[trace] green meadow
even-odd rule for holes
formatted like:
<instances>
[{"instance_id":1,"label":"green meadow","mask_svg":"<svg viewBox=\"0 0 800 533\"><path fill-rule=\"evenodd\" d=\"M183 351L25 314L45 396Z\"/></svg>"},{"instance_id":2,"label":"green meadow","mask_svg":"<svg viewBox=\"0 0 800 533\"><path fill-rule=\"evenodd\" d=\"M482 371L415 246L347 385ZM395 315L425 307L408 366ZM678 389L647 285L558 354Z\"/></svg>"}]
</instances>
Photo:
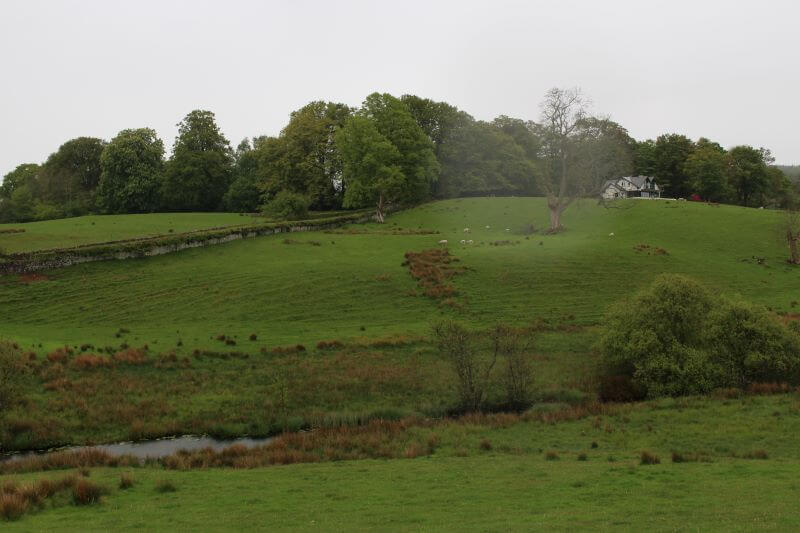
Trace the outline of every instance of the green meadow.
<instances>
[{"instance_id":1,"label":"green meadow","mask_svg":"<svg viewBox=\"0 0 800 533\"><path fill-rule=\"evenodd\" d=\"M67 248L90 244L131 239L154 237L220 227L245 225L254 223L257 219L250 216L237 213L153 213L149 214L92 215L70 218L16 224L12 223L0 224L0 250L6 253L27 252L50 249ZM24 229L24 232L7 232L3 231Z\"/></svg>"},{"instance_id":2,"label":"green meadow","mask_svg":"<svg viewBox=\"0 0 800 533\"><path fill-rule=\"evenodd\" d=\"M57 498L2 526L12 530L224 529L475 530L585 529L662 530L792 530L798 527L800 399L795 391L764 395L729 392L703 398L667 399L584 410L597 403L597 357L594 346L607 307L666 272L691 275L718 293L741 296L787 316L800 301L800 271L789 266L780 232L781 212L675 201L630 201L607 208L587 200L571 206L564 215L565 233L544 235L547 212L542 198L475 198L434 202L391 215L385 224L356 224L333 230L253 238L151 258L89 263L29 276L0 276L0 337L18 343L30 359L24 404L10 411L5 436L9 450L142 439L187 433L205 433L225 437L359 426L374 420L416 420L391 451L358 454L359 460L337 460L336 450L321 448L313 463L251 468L168 469L159 465L131 468L91 468L89 479L110 489L99 506L81 507ZM431 323L449 317L481 330L498 323L534 327L534 405L528 412L503 418L449 419L456 397L453 371L429 340ZM55 228L36 234L36 223L19 225L26 233L0 235L0 244L41 236L29 249L103 241L249 222L249 218L226 214L142 215L142 224L117 233L113 216L51 221ZM406 253L445 247L453 257L452 295L433 299L411 275ZM64 476L67 470L3 475L0 483ZM129 490L117 489L120 473L131 470L136 482ZM162 478L172 481L178 490L159 494L154 487ZM643 451L658 457L658 464L640 464ZM503 391L490 389L489 402L498 402ZM69 226L78 221L95 220L95 225Z\"/></svg>"}]
</instances>

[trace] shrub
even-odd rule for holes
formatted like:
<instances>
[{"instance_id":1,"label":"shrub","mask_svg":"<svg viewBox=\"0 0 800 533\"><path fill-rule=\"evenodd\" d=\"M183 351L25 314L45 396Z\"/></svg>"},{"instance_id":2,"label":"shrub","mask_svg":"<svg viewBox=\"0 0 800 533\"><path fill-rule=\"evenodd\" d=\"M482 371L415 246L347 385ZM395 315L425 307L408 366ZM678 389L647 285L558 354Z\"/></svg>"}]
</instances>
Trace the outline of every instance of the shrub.
<instances>
[{"instance_id":1,"label":"shrub","mask_svg":"<svg viewBox=\"0 0 800 533\"><path fill-rule=\"evenodd\" d=\"M102 487L86 479L79 479L73 486L72 498L74 505L89 505L99 503L101 496L106 493L106 490Z\"/></svg>"},{"instance_id":2,"label":"shrub","mask_svg":"<svg viewBox=\"0 0 800 533\"><path fill-rule=\"evenodd\" d=\"M121 474L120 478L119 487L120 489L125 490L133 487L134 483L134 478L132 473L126 472Z\"/></svg>"},{"instance_id":3,"label":"shrub","mask_svg":"<svg viewBox=\"0 0 800 533\"><path fill-rule=\"evenodd\" d=\"M303 195L286 190L282 190L275 195L269 202L262 207L262 212L266 215L276 219L285 220L298 220L306 217L308 213L309 203L308 198Z\"/></svg>"},{"instance_id":4,"label":"shrub","mask_svg":"<svg viewBox=\"0 0 800 533\"><path fill-rule=\"evenodd\" d=\"M18 347L11 343L0 341L0 418L2 418L10 406L20 399L22 385L21 381L25 368L23 361L23 357Z\"/></svg>"},{"instance_id":5,"label":"shrub","mask_svg":"<svg viewBox=\"0 0 800 533\"><path fill-rule=\"evenodd\" d=\"M642 451L640 458L640 465L651 465L660 464L660 459L657 455L652 453L648 451Z\"/></svg>"},{"instance_id":6,"label":"shrub","mask_svg":"<svg viewBox=\"0 0 800 533\"><path fill-rule=\"evenodd\" d=\"M557 452L553 451L549 451L545 453L545 459L549 461L559 460L559 456Z\"/></svg>"},{"instance_id":7,"label":"shrub","mask_svg":"<svg viewBox=\"0 0 800 533\"><path fill-rule=\"evenodd\" d=\"M15 492L5 492L5 491L0 494L0 515L2 515L5 520L15 520L21 517L27 511L28 503L24 496Z\"/></svg>"},{"instance_id":8,"label":"shrub","mask_svg":"<svg viewBox=\"0 0 800 533\"><path fill-rule=\"evenodd\" d=\"M165 479L160 479L156 484L155 488L157 492L162 493L174 492L177 491L177 488L172 481Z\"/></svg>"},{"instance_id":9,"label":"shrub","mask_svg":"<svg viewBox=\"0 0 800 533\"><path fill-rule=\"evenodd\" d=\"M502 382L505 389L507 406L512 409L525 409L531 405L531 387L533 379L533 371L530 361L530 352L533 338L525 332L513 329L504 325L496 325L490 333L494 353L501 357L503 369Z\"/></svg>"},{"instance_id":10,"label":"shrub","mask_svg":"<svg viewBox=\"0 0 800 533\"><path fill-rule=\"evenodd\" d=\"M645 397L674 396L706 393L718 388L745 388L753 382L800 382L800 335L781 323L763 307L715 296L693 280L677 275L662 275L633 298L614 307L605 318L603 331L598 346L603 358L605 375L601 382L600 396L605 400L628 401Z\"/></svg>"},{"instance_id":11,"label":"shrub","mask_svg":"<svg viewBox=\"0 0 800 533\"><path fill-rule=\"evenodd\" d=\"M484 451L488 451L492 450L492 445L490 441L485 438L481 440L479 444L479 448Z\"/></svg>"},{"instance_id":12,"label":"shrub","mask_svg":"<svg viewBox=\"0 0 800 533\"><path fill-rule=\"evenodd\" d=\"M476 334L467 330L458 323L451 321L446 321L435 325L432 331L439 351L450 363L457 377L457 386L460 407L468 411L479 411L483 406L492 371L497 359L497 352L493 353L491 357L484 357L479 348Z\"/></svg>"}]
</instances>

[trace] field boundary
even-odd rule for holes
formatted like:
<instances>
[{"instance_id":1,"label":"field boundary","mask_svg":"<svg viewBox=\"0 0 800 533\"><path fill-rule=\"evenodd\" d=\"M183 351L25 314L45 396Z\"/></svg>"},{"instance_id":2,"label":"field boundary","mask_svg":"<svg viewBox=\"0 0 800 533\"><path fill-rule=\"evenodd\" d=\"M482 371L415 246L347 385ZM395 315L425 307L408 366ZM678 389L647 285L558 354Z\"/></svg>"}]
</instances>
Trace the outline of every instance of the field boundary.
<instances>
[{"instance_id":1,"label":"field boundary","mask_svg":"<svg viewBox=\"0 0 800 533\"><path fill-rule=\"evenodd\" d=\"M374 211L361 211L338 216L309 220L289 221L196 230L177 234L81 245L75 247L43 250L30 252L21 252L0 256L0 275L20 274L43 270L62 268L86 262L140 258L168 254L191 248L210 246L242 239L283 233L316 231L339 227L347 224L367 222L374 218Z\"/></svg>"}]
</instances>

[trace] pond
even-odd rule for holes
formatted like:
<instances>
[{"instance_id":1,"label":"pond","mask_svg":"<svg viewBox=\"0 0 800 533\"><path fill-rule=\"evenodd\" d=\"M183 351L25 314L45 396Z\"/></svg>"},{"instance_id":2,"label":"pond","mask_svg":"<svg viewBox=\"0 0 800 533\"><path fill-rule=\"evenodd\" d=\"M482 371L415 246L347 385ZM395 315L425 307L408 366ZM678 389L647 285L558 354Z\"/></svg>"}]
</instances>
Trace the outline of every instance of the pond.
<instances>
[{"instance_id":1,"label":"pond","mask_svg":"<svg viewBox=\"0 0 800 533\"><path fill-rule=\"evenodd\" d=\"M221 440L205 436L182 436L173 438L133 442L127 442L90 446L75 446L43 451L36 451L8 454L0 456L0 461L12 461L36 455L42 455L55 452L72 452L93 449L101 450L115 456L130 455L142 460L162 458L181 450L193 451L208 448L218 451L222 450L233 445L243 445L247 447L255 447L269 443L273 438L250 438L246 437L228 440Z\"/></svg>"}]
</instances>

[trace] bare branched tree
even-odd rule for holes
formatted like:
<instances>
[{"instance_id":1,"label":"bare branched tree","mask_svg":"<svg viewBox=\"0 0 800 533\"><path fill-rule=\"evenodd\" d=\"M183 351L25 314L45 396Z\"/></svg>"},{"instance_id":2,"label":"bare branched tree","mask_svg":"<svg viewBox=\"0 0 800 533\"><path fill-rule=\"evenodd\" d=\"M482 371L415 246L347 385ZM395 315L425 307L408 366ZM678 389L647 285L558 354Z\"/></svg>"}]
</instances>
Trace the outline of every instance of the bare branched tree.
<instances>
[{"instance_id":1,"label":"bare branched tree","mask_svg":"<svg viewBox=\"0 0 800 533\"><path fill-rule=\"evenodd\" d=\"M498 352L493 353L487 357L480 349L480 345L475 333L468 330L459 324L451 321L446 321L434 325L433 332L435 340L441 354L449 360L457 376L457 385L461 409L471 412L479 411L483 407L492 372L497 360Z\"/></svg>"},{"instance_id":2,"label":"bare branched tree","mask_svg":"<svg viewBox=\"0 0 800 533\"><path fill-rule=\"evenodd\" d=\"M798 242L800 242L800 211L796 208L791 208L786 210L786 213L784 219L784 225L785 235L790 253L789 262L796 265L800 263L800 252L798 252Z\"/></svg>"},{"instance_id":3,"label":"bare branched tree","mask_svg":"<svg viewBox=\"0 0 800 533\"><path fill-rule=\"evenodd\" d=\"M503 373L502 379L506 394L506 401L508 406L513 409L523 409L528 407L531 401L533 377L533 370L530 360L530 354L534 337L531 333L499 324L492 329L490 336L494 354L502 359Z\"/></svg>"},{"instance_id":4,"label":"bare branched tree","mask_svg":"<svg viewBox=\"0 0 800 533\"><path fill-rule=\"evenodd\" d=\"M580 124L586 117L589 103L578 88L569 89L553 88L547 92L541 106L541 125L549 158L551 162L546 172L543 187L546 193L550 219L549 232L556 232L562 230L561 215L577 196L579 187L576 179L571 179L569 164L576 151L577 136Z\"/></svg>"}]
</instances>

